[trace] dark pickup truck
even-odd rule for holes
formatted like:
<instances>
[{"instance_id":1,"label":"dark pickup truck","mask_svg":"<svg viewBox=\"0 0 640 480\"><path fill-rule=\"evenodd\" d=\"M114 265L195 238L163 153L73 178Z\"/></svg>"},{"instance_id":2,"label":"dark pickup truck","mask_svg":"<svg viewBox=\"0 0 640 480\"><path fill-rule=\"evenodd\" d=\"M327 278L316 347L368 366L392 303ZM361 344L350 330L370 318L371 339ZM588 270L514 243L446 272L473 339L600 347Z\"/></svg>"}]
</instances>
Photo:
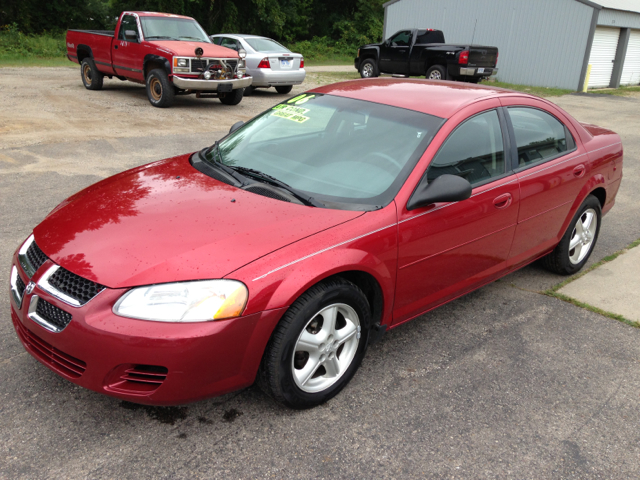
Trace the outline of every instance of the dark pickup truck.
<instances>
[{"instance_id":1,"label":"dark pickup truck","mask_svg":"<svg viewBox=\"0 0 640 480\"><path fill-rule=\"evenodd\" d=\"M475 83L497 73L498 47L445 44L444 34L441 30L427 29L406 29L398 32L382 43L366 45L361 47L355 60L355 67L363 78L376 77L381 73L385 73L408 76L425 75L427 79L465 81Z\"/></svg>"}]
</instances>

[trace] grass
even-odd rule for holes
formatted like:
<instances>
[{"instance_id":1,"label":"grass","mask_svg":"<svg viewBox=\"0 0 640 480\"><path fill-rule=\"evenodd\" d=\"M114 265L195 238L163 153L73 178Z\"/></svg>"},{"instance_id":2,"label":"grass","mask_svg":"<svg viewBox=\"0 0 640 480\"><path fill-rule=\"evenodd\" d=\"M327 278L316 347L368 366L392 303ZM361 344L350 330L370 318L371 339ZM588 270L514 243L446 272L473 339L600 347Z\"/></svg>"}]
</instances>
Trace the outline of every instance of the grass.
<instances>
[{"instance_id":1,"label":"grass","mask_svg":"<svg viewBox=\"0 0 640 480\"><path fill-rule=\"evenodd\" d=\"M575 92L575 90L555 88L530 86L500 82L494 79L490 79L481 83L483 85L492 86L512 90L514 90L542 97L549 97L560 96L570 94Z\"/></svg>"},{"instance_id":2,"label":"grass","mask_svg":"<svg viewBox=\"0 0 640 480\"><path fill-rule=\"evenodd\" d=\"M307 72L306 78L313 83L322 84L329 84L344 81L352 80L361 78L359 73L354 68L354 72Z\"/></svg>"},{"instance_id":3,"label":"grass","mask_svg":"<svg viewBox=\"0 0 640 480\"><path fill-rule=\"evenodd\" d=\"M640 86L625 86L615 89L604 89L588 90L587 93L590 94L606 95L625 96L630 96L630 94L636 93L640 92Z\"/></svg>"},{"instance_id":4,"label":"grass","mask_svg":"<svg viewBox=\"0 0 640 480\"><path fill-rule=\"evenodd\" d=\"M341 55L337 55L327 56L321 57L309 58L305 56L305 66L323 66L346 65L353 65L354 61L355 55L349 56Z\"/></svg>"},{"instance_id":5,"label":"grass","mask_svg":"<svg viewBox=\"0 0 640 480\"><path fill-rule=\"evenodd\" d=\"M12 55L0 54L0 68L3 67L78 67L78 65L70 61L65 57L51 57L47 58L33 57L26 57L14 54Z\"/></svg>"},{"instance_id":6,"label":"grass","mask_svg":"<svg viewBox=\"0 0 640 480\"><path fill-rule=\"evenodd\" d=\"M553 297L572 304L579 307L621 322L640 329L640 323L630 320L621 315L606 311L575 299L558 292L562 288L568 284L578 279L599 267L614 260L631 249L640 245L640 240L639 238L622 249L604 258L587 269L577 274L541 293L548 296Z\"/></svg>"}]
</instances>

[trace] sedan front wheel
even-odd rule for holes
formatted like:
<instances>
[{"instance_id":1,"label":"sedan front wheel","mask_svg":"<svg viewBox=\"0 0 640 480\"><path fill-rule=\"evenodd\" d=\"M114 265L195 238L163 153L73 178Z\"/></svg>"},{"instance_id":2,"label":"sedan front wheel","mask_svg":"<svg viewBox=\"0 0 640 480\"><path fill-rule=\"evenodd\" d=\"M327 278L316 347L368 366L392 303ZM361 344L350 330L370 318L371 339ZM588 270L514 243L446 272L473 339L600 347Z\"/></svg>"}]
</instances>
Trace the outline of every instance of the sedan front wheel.
<instances>
[{"instance_id":1,"label":"sedan front wheel","mask_svg":"<svg viewBox=\"0 0 640 480\"><path fill-rule=\"evenodd\" d=\"M264 354L258 383L266 393L281 403L294 408L309 408L325 402L342 390L354 375L364 356L367 346L371 313L368 302L364 294L356 285L343 279L339 278L323 282L313 287L299 298L289 309L276 328Z\"/></svg>"}]
</instances>

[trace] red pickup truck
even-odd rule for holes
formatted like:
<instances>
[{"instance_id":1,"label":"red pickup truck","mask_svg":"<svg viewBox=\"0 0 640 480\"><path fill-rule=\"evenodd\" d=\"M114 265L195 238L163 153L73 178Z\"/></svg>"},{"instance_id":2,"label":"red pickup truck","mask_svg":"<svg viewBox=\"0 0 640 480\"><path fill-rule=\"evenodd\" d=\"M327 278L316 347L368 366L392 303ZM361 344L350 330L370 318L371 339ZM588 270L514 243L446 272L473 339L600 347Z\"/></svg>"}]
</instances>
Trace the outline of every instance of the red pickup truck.
<instances>
[{"instance_id":1,"label":"red pickup truck","mask_svg":"<svg viewBox=\"0 0 640 480\"><path fill-rule=\"evenodd\" d=\"M246 75L245 50L239 52L213 44L203 29L193 18L165 13L143 12L122 12L114 31L82 30L68 30L66 37L67 57L72 61L80 64L82 81L87 89L98 90L102 88L104 76L145 84L150 103L158 108L171 106L175 95L195 93L198 98L207 96L218 97L223 104L236 105L242 100L244 89L252 84L252 77Z\"/></svg>"}]
</instances>

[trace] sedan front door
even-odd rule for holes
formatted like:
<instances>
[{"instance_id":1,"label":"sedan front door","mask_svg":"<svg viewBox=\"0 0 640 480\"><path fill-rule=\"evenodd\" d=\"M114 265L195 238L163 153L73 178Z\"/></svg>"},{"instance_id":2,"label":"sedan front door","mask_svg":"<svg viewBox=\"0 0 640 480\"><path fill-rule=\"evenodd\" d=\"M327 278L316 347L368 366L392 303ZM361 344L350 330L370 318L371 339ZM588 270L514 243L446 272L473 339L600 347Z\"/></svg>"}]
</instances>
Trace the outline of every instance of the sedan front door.
<instances>
[{"instance_id":1,"label":"sedan front door","mask_svg":"<svg viewBox=\"0 0 640 480\"><path fill-rule=\"evenodd\" d=\"M505 271L517 220L519 201L519 189L518 180L511 170L509 140L506 134L504 114L496 99L484 103L494 106L460 122L448 136L431 162L426 172L429 182L443 174L458 175L468 180L474 188L470 199L453 203L439 203L409 211L399 205L399 253L396 295L394 307L394 324L401 323L498 277Z\"/></svg>"}]
</instances>

